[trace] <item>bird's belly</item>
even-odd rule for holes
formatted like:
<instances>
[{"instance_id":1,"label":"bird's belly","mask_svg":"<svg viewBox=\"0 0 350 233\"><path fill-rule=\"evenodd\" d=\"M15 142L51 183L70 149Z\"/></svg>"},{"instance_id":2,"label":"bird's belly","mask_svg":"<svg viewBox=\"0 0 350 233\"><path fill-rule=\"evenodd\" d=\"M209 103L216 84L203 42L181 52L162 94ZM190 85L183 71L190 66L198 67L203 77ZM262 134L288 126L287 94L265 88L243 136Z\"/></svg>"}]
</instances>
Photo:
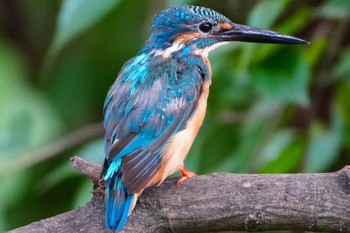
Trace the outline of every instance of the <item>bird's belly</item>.
<instances>
[{"instance_id":1,"label":"bird's belly","mask_svg":"<svg viewBox=\"0 0 350 233\"><path fill-rule=\"evenodd\" d=\"M179 169L179 167L183 165L183 162L186 157L195 138L201 126L205 116L207 103L207 97L208 99L210 81L206 81L202 87L202 92L199 98L198 105L193 115L189 120L186 125L184 129L173 136L165 147L163 151L162 161L160 170L156 174L152 180L150 184L159 184L163 181L170 175Z\"/></svg>"}]
</instances>

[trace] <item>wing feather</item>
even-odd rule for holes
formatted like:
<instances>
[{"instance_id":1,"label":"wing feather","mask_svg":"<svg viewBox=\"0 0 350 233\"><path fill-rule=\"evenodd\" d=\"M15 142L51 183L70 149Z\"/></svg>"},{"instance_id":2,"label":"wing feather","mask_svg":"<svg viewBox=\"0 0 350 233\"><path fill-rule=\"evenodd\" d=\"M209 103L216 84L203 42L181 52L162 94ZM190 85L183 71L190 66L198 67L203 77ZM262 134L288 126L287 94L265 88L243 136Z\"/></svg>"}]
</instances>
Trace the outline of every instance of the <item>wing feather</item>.
<instances>
[{"instance_id":1,"label":"wing feather","mask_svg":"<svg viewBox=\"0 0 350 233\"><path fill-rule=\"evenodd\" d=\"M153 64L152 72L148 73L146 77L137 79L137 87L135 87L135 81L126 74L120 76L111 89L105 103L105 119L104 124L106 131L105 146L106 154L107 166L115 160L122 159L123 184L126 188L128 193L141 192L148 184L152 178L160 168L161 164L162 151L171 136L184 128L187 121L192 115L195 110L201 91L202 74L196 66L190 67L185 67L175 61L160 65ZM156 67L164 67L161 69Z\"/></svg>"}]
</instances>

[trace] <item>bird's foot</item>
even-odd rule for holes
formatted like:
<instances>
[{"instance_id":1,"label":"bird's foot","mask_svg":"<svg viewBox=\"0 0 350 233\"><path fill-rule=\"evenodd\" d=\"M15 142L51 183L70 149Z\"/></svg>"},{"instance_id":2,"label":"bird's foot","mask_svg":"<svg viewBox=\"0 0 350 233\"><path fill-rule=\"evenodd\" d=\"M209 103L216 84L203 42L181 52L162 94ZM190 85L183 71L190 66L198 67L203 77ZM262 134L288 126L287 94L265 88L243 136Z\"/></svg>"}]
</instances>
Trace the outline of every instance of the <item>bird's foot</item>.
<instances>
[{"instance_id":1,"label":"bird's foot","mask_svg":"<svg viewBox=\"0 0 350 233\"><path fill-rule=\"evenodd\" d=\"M182 174L182 177L177 181L177 185L181 184L182 183L189 178L196 176L197 176L197 174L193 172L189 171L183 166L182 165L179 169L179 170Z\"/></svg>"}]
</instances>

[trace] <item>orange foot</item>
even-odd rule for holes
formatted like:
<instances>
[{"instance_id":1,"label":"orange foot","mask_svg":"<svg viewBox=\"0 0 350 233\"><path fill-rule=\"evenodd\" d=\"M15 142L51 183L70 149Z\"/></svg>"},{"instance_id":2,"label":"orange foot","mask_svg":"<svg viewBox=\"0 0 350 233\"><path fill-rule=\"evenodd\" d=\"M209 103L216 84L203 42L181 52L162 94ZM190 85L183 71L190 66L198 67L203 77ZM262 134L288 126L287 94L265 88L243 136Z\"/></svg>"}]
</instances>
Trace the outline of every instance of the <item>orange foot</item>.
<instances>
[{"instance_id":1,"label":"orange foot","mask_svg":"<svg viewBox=\"0 0 350 233\"><path fill-rule=\"evenodd\" d=\"M182 174L182 177L177 181L177 185L181 184L182 183L189 178L196 176L197 176L197 174L193 172L188 171L184 166L181 166L179 169L179 170Z\"/></svg>"}]
</instances>

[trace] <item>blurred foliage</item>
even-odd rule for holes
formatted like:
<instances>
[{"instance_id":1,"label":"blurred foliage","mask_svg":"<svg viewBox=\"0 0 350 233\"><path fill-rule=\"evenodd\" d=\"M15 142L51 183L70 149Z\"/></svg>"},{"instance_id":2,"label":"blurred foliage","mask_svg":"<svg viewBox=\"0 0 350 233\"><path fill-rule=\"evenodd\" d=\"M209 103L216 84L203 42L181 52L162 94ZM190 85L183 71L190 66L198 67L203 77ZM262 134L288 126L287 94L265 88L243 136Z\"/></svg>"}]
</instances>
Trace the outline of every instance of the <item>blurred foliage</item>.
<instances>
[{"instance_id":1,"label":"blurred foliage","mask_svg":"<svg viewBox=\"0 0 350 233\"><path fill-rule=\"evenodd\" d=\"M75 154L100 164L103 160L103 134L97 130L90 140L72 140L72 145L61 143L68 133L102 120L102 107L105 96L123 63L135 55L147 38L151 18L158 11L168 6L188 3L210 7L224 14L236 22L274 30L293 35L309 40L312 44L302 46L247 44L237 43L222 47L210 55L213 69L213 80L206 119L186 161L187 167L201 174L213 172L258 173L324 172L338 170L350 162L350 1L344 0L302 1L280 0L242 1L236 0L216 1L212 0L202 1L177 0L167 1L108 0L102 1L80 0L47 1L41 0L0 1L0 198L0 231L7 230L72 209L85 203L91 198L91 183L69 166L69 157Z\"/></svg>"}]
</instances>

